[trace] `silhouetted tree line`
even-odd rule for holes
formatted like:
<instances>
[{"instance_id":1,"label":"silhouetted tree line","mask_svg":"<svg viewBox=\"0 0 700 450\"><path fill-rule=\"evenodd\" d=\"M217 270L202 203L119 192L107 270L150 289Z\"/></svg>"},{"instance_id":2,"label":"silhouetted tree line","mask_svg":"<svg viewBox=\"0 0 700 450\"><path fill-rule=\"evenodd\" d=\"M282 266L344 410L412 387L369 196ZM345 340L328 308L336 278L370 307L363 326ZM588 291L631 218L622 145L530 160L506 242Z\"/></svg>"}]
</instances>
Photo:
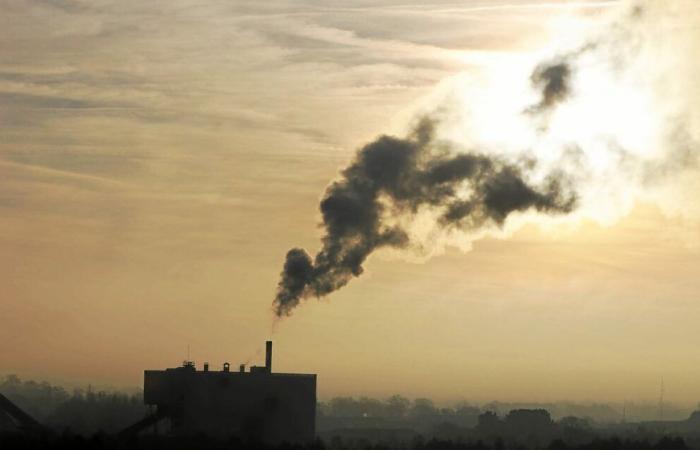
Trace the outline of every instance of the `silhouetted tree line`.
<instances>
[{"instance_id":1,"label":"silhouetted tree line","mask_svg":"<svg viewBox=\"0 0 700 450\"><path fill-rule=\"evenodd\" d=\"M503 413L463 403L453 407L438 407L431 400L423 398L412 400L397 395L384 399L339 397L317 405L317 433L320 441L311 446L287 448L312 448L336 450L392 449L423 450L444 449L515 450L622 449L669 450L700 447L700 411L671 429L668 424L601 424L589 418L567 416L554 419L545 408L519 408ZM91 389L76 389L70 394L63 388L44 382L25 381L13 375L0 379L0 392L54 432L42 436L18 433L9 417L0 412L0 449L23 448L124 448L125 443L114 438L116 432L142 419L150 411L143 403L142 393L129 394ZM236 441L219 442L200 437L196 438L176 439L145 433L131 441L127 448L254 448L253 444ZM673 433L692 441L662 437L668 433ZM595 441L599 447L590 447Z\"/></svg>"},{"instance_id":2,"label":"silhouetted tree line","mask_svg":"<svg viewBox=\"0 0 700 450\"><path fill-rule=\"evenodd\" d=\"M14 375L9 375L0 381L0 392L41 423L55 430L69 430L75 433L91 435L99 431L116 432L144 417L148 409L143 403L142 393L127 394L115 391L110 392L102 390L96 391L91 388L85 389L76 389L70 394L62 387L54 386L46 382L25 381ZM0 414L0 429L9 429L11 425L3 414Z\"/></svg>"},{"instance_id":3,"label":"silhouetted tree line","mask_svg":"<svg viewBox=\"0 0 700 450\"><path fill-rule=\"evenodd\" d=\"M513 410L524 409L543 409L548 411L555 420L570 416L582 417L599 423L618 422L624 419L622 410L626 410L626 421L650 421L657 420L659 416L658 402L642 403L629 402L624 405L613 405L605 403L576 403L572 402L532 403L492 402L478 406L464 402L450 407L436 407L431 400L423 398L413 400L397 395L383 400L364 397L357 398L349 397L338 397L319 404L319 417L346 418L352 417L379 418L400 418L441 415L456 418L463 417L474 425L479 414L490 411L502 416ZM688 417L692 409L679 407L669 404L664 404L664 417L669 420L682 420Z\"/></svg>"},{"instance_id":4,"label":"silhouetted tree line","mask_svg":"<svg viewBox=\"0 0 700 450\"><path fill-rule=\"evenodd\" d=\"M394 395L385 400L381 400L364 397L357 399L350 397L336 397L327 402L318 403L318 419L392 419L396 420L417 419L423 420L438 417L443 418L449 418L466 425L476 425L478 415L482 412L479 408L466 403L462 403L454 407L436 407L431 399L419 398L411 400L398 395Z\"/></svg>"},{"instance_id":5,"label":"silhouetted tree line","mask_svg":"<svg viewBox=\"0 0 700 450\"><path fill-rule=\"evenodd\" d=\"M668 434L694 439L700 436L700 412L693 413L684 420L669 422L644 422L628 423L620 421L604 423L598 422L589 417L564 416L556 419L545 408L515 408L504 414L463 403L455 407L436 407L430 400L424 399L409 400L398 395L383 401L365 398L337 398L318 406L317 434L334 447L342 447L338 443L352 443L351 448L366 448L370 442L383 442L392 448L398 448L402 443L424 438L453 442L481 442L496 448L519 448L534 449L545 448L552 442L561 442L570 447L580 446L604 437L621 436L627 439L652 442Z\"/></svg>"}]
</instances>

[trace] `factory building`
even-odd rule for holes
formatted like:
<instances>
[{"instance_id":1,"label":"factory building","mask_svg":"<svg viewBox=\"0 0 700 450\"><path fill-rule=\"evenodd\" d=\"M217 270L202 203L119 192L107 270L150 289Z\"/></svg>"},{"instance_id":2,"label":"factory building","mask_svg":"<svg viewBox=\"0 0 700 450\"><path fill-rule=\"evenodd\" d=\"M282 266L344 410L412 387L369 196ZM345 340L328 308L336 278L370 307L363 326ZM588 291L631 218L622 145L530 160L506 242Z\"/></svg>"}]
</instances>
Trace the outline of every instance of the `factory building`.
<instances>
[{"instance_id":1,"label":"factory building","mask_svg":"<svg viewBox=\"0 0 700 450\"><path fill-rule=\"evenodd\" d=\"M204 434L210 436L223 438L233 436L271 443L290 442L305 442L315 439L316 374L272 373L272 342L268 341L266 345L266 366L251 367L248 372L242 364L237 371L231 371L229 363L224 363L221 371L211 370L206 362L202 370L198 370L192 362L186 361L182 367L159 370L146 370L144 374L144 403L158 407L155 417L169 419L172 433L176 435Z\"/></svg>"}]
</instances>

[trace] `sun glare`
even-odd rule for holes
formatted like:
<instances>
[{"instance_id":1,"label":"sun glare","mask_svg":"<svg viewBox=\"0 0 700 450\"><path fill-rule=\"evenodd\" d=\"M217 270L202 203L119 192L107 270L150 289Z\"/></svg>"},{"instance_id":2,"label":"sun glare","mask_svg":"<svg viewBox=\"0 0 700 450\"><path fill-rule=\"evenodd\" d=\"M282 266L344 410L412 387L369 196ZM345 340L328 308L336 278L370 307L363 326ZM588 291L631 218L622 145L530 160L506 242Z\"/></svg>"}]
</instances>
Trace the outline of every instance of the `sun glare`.
<instances>
[{"instance_id":1,"label":"sun glare","mask_svg":"<svg viewBox=\"0 0 700 450\"><path fill-rule=\"evenodd\" d=\"M616 66L614 56L602 49L581 52L574 60L565 97L544 111L537 111L536 106L542 99L542 91L532 84L531 75L539 63L550 61L566 60L566 53L549 53L513 54L505 58L495 59L476 72L470 71L451 80L452 94L457 100L455 120L446 127L445 136L452 141L467 143L469 149L516 159L528 154L538 161L538 168L529 174L534 182L542 181L552 170L563 171L579 182L580 207L568 219L575 221L584 217L608 224L613 223L633 207L635 195L631 187L623 188L624 179L644 177L642 166L663 159L666 152L667 124L671 113L663 99L658 97L658 89L654 76L660 69L649 65L648 55L629 53L624 68Z\"/></svg>"},{"instance_id":2,"label":"sun glare","mask_svg":"<svg viewBox=\"0 0 700 450\"><path fill-rule=\"evenodd\" d=\"M571 99L560 106L553 114L547 134L557 143L576 142L590 158L595 167L605 167L609 159L617 156L618 151L624 151L638 157L647 157L652 155L656 147L659 132L656 111L653 100L646 89L630 80L621 79L609 71L598 69L581 71L574 82L574 91Z\"/></svg>"}]
</instances>

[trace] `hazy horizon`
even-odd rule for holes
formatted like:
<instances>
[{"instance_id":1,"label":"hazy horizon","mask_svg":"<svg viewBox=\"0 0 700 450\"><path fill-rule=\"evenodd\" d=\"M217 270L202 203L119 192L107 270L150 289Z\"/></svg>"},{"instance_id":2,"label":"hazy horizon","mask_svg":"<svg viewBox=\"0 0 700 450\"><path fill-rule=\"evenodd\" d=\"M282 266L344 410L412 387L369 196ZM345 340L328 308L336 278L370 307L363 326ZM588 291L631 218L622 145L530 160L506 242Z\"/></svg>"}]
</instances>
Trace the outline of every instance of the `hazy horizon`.
<instances>
[{"instance_id":1,"label":"hazy horizon","mask_svg":"<svg viewBox=\"0 0 700 450\"><path fill-rule=\"evenodd\" d=\"M397 393L385 397L367 396L348 393L344 395L317 398L319 407L317 412L320 416L354 415L358 408L366 407L370 409L376 409L378 404L386 404L397 397L408 402L406 406L410 409L416 406L435 408L434 414L453 414L465 407L468 414L474 415L486 412L493 412L502 417L517 409L546 409L555 421L567 417L575 417L593 420L600 424L660 420L681 421L687 419L693 412L700 411L700 404L678 404L665 401L661 405L659 399L641 400L628 399L622 402L590 401L568 401L564 399L546 402L536 401L524 401L514 402L503 400L494 400L478 402L463 398L444 399L440 401L424 397L410 398ZM65 401L54 393L49 402L42 401L39 393L46 395L46 382L54 389L63 390L67 398L89 394L98 395L102 393L110 396L115 394L140 397L143 392L143 386L122 387L72 384L66 384L45 380L14 378L14 374L0 375L0 392L18 400L27 408L34 409L40 408L44 413Z\"/></svg>"}]
</instances>

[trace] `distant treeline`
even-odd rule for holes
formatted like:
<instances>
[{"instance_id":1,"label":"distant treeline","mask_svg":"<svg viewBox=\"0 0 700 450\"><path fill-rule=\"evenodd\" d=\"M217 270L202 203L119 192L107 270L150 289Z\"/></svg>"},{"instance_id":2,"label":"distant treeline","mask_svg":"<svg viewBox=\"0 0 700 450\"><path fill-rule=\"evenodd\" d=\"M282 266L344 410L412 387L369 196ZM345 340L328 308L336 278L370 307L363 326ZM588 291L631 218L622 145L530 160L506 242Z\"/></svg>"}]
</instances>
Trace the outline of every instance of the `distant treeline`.
<instances>
[{"instance_id":1,"label":"distant treeline","mask_svg":"<svg viewBox=\"0 0 700 450\"><path fill-rule=\"evenodd\" d=\"M0 392L31 416L43 424L55 430L66 430L85 435L91 435L99 431L116 432L144 417L148 409L143 403L143 397L141 393L130 394L114 391L96 391L90 388L84 389L76 389L69 393L62 387L52 385L47 382L37 382L29 380L22 380L15 375L9 375L0 380ZM0 413L0 430L13 428L7 416Z\"/></svg>"},{"instance_id":2,"label":"distant treeline","mask_svg":"<svg viewBox=\"0 0 700 450\"><path fill-rule=\"evenodd\" d=\"M475 424L479 414L489 411L504 417L509 411L521 409L546 409L554 420L572 416L584 418L602 424L606 423L652 421L660 419L660 411L658 403L639 403L629 402L625 404L561 402L547 403L530 402L525 403L493 402L479 405L474 403L458 402L451 406L436 406L432 400L423 398L413 400L397 395L385 399L342 397L319 403L319 416L324 417L347 418L351 417L380 418L397 418L436 416L452 417L467 424ZM677 407L671 404L664 404L663 415L664 420L684 420L694 409Z\"/></svg>"},{"instance_id":3,"label":"distant treeline","mask_svg":"<svg viewBox=\"0 0 700 450\"><path fill-rule=\"evenodd\" d=\"M589 441L600 435L602 429L612 427L617 431L624 431L626 436L641 436L630 432L635 430L621 425L622 412L611 405L597 404L586 405L570 403L538 404L517 404L495 403L480 405L460 403L450 407L436 406L430 399L420 398L412 400L397 395L384 399L340 397L320 402L317 409L317 434L328 442L336 438L360 442L364 439L374 442L408 442L418 437L448 439L484 439L516 437L520 440L528 438L531 444L536 442L518 430L538 429L536 443L548 442L553 439L566 438L568 443ZM90 389L76 389L69 393L66 389L49 383L23 380L13 374L0 379L0 392L41 423L56 431L91 436L99 432L114 433L144 418L151 411L143 403L142 392L128 393ZM627 422L639 421L639 417L655 419L659 408L627 404ZM681 411L665 405L664 418L688 419L689 411ZM14 429L14 425L5 414L0 413L0 431ZM682 430L694 430L697 425L700 429L700 415L690 422ZM647 439L657 438L658 434L642 436Z\"/></svg>"}]
</instances>

